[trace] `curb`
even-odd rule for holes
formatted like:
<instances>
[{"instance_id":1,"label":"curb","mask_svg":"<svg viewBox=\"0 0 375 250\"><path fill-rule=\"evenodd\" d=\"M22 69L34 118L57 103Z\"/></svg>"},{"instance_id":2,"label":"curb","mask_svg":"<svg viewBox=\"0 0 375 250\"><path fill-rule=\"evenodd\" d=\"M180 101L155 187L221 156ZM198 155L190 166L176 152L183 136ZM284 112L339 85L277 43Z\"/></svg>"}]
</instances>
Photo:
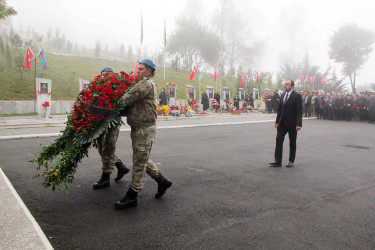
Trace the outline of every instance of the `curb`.
<instances>
[{"instance_id":1,"label":"curb","mask_svg":"<svg viewBox=\"0 0 375 250\"><path fill-rule=\"evenodd\" d=\"M18 194L1 168L0 169L0 181L4 180L5 186L1 196L7 198L7 202L2 202L0 206L1 215L5 215L2 219L5 225L0 235L4 234L0 243L0 249L41 249L42 247L45 249L54 249L40 227ZM11 213L16 213L16 217Z\"/></svg>"},{"instance_id":2,"label":"curb","mask_svg":"<svg viewBox=\"0 0 375 250\"><path fill-rule=\"evenodd\" d=\"M262 123L270 122L274 122L274 119L270 120L249 121L238 122L224 123L217 123L197 124L185 125L181 125L163 126L157 127L157 130L162 129L167 129L188 128L199 127L216 126L237 125L247 124ZM0 136L0 140L15 139L39 138L50 137L56 137L62 134L60 133L47 133L45 134L32 134L20 135L4 136ZM119 130L121 131L119 132L124 132L131 131L131 129L129 128L123 128Z\"/></svg>"}]
</instances>

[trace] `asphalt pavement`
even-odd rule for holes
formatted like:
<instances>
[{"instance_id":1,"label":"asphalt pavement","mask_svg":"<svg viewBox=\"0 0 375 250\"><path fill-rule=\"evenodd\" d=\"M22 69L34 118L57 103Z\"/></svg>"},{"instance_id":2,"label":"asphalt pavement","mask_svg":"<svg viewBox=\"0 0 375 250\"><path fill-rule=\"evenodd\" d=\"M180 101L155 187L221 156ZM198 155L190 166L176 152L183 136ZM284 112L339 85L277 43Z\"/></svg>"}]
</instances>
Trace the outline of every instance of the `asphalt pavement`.
<instances>
[{"instance_id":1,"label":"asphalt pavement","mask_svg":"<svg viewBox=\"0 0 375 250\"><path fill-rule=\"evenodd\" d=\"M173 186L160 201L153 198L158 185L147 176L144 189L139 195L138 206L128 210L114 210L114 202L125 194L131 175L126 175L122 181L116 183L112 180L111 187L103 190L93 190L92 185L100 176L100 158L95 149L90 149L88 158L83 159L68 193L42 188L40 179L31 179L36 173L35 167L27 162L33 157L29 154L39 151L39 144L49 144L55 137L42 137L36 130L20 133L34 137L23 139L9 138L10 134L0 140L0 166L43 231L47 238L55 249L279 249L375 249L375 176L373 164L375 147L374 138L375 124L355 122L341 122L311 119L303 121L303 130L297 134L297 159L293 168L270 168L267 163L273 160L276 132L273 126L274 114L257 117L254 113L254 119L226 116L197 119L198 123L170 125L168 120L163 125L159 122L156 140L150 157L161 169L164 175L173 181ZM117 154L131 168L131 143L128 128L123 127L118 141ZM284 147L284 159L288 157L287 138Z\"/></svg>"}]
</instances>

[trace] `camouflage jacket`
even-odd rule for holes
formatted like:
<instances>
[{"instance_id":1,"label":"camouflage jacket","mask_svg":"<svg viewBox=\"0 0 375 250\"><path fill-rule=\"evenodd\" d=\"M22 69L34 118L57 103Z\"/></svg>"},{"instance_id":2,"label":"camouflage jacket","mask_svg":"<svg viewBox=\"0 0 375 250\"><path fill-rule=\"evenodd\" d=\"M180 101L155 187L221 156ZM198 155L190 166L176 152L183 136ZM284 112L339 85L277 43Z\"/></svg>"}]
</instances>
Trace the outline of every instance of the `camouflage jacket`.
<instances>
[{"instance_id":1,"label":"camouflage jacket","mask_svg":"<svg viewBox=\"0 0 375 250\"><path fill-rule=\"evenodd\" d=\"M130 126L139 127L150 126L155 124L157 116L155 102L156 104L156 88L152 78L147 78L145 77L141 80L124 95L123 98L125 102L126 108L127 118L127 122Z\"/></svg>"}]
</instances>

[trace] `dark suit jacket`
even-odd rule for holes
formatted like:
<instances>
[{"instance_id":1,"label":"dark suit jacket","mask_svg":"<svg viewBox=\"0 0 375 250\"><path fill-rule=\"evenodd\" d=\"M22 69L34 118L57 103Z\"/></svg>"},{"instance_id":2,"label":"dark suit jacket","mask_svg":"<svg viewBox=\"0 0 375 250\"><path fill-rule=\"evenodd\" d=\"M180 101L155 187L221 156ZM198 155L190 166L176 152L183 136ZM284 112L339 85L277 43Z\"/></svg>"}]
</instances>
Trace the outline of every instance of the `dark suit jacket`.
<instances>
[{"instance_id":1,"label":"dark suit jacket","mask_svg":"<svg viewBox=\"0 0 375 250\"><path fill-rule=\"evenodd\" d=\"M284 103L284 98L286 94L287 93L283 93L281 96L277 111L276 123L280 125L282 121L283 126L288 127L294 127L298 126L302 127L302 99L301 95L294 90L293 90L288 99L286 103Z\"/></svg>"},{"instance_id":2,"label":"dark suit jacket","mask_svg":"<svg viewBox=\"0 0 375 250\"><path fill-rule=\"evenodd\" d=\"M305 100L302 101L306 104L305 105L311 105L312 100L312 96L310 95L308 96L307 97L307 101L305 96ZM305 102L306 99L306 103Z\"/></svg>"}]
</instances>

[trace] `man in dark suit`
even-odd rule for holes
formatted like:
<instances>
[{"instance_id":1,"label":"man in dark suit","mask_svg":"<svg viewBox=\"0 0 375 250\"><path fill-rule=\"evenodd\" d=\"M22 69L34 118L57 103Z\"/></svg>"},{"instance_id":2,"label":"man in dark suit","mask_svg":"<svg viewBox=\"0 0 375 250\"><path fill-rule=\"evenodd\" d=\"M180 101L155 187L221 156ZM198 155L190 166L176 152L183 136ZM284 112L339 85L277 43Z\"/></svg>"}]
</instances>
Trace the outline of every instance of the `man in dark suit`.
<instances>
[{"instance_id":1,"label":"man in dark suit","mask_svg":"<svg viewBox=\"0 0 375 250\"><path fill-rule=\"evenodd\" d=\"M285 136L288 132L289 135L290 147L289 161L286 167L293 167L296 153L296 147L297 131L302 128L302 99L301 95L294 90L294 82L291 80L287 80L284 84L284 88L285 92L281 96L277 111L277 115L274 127L277 128L277 132L275 154L275 161L268 164L273 167L280 167L282 163L283 144Z\"/></svg>"},{"instance_id":2,"label":"man in dark suit","mask_svg":"<svg viewBox=\"0 0 375 250\"><path fill-rule=\"evenodd\" d=\"M310 92L306 92L306 96L304 101L305 109L305 117L311 117L311 108L312 100L312 96Z\"/></svg>"}]
</instances>

